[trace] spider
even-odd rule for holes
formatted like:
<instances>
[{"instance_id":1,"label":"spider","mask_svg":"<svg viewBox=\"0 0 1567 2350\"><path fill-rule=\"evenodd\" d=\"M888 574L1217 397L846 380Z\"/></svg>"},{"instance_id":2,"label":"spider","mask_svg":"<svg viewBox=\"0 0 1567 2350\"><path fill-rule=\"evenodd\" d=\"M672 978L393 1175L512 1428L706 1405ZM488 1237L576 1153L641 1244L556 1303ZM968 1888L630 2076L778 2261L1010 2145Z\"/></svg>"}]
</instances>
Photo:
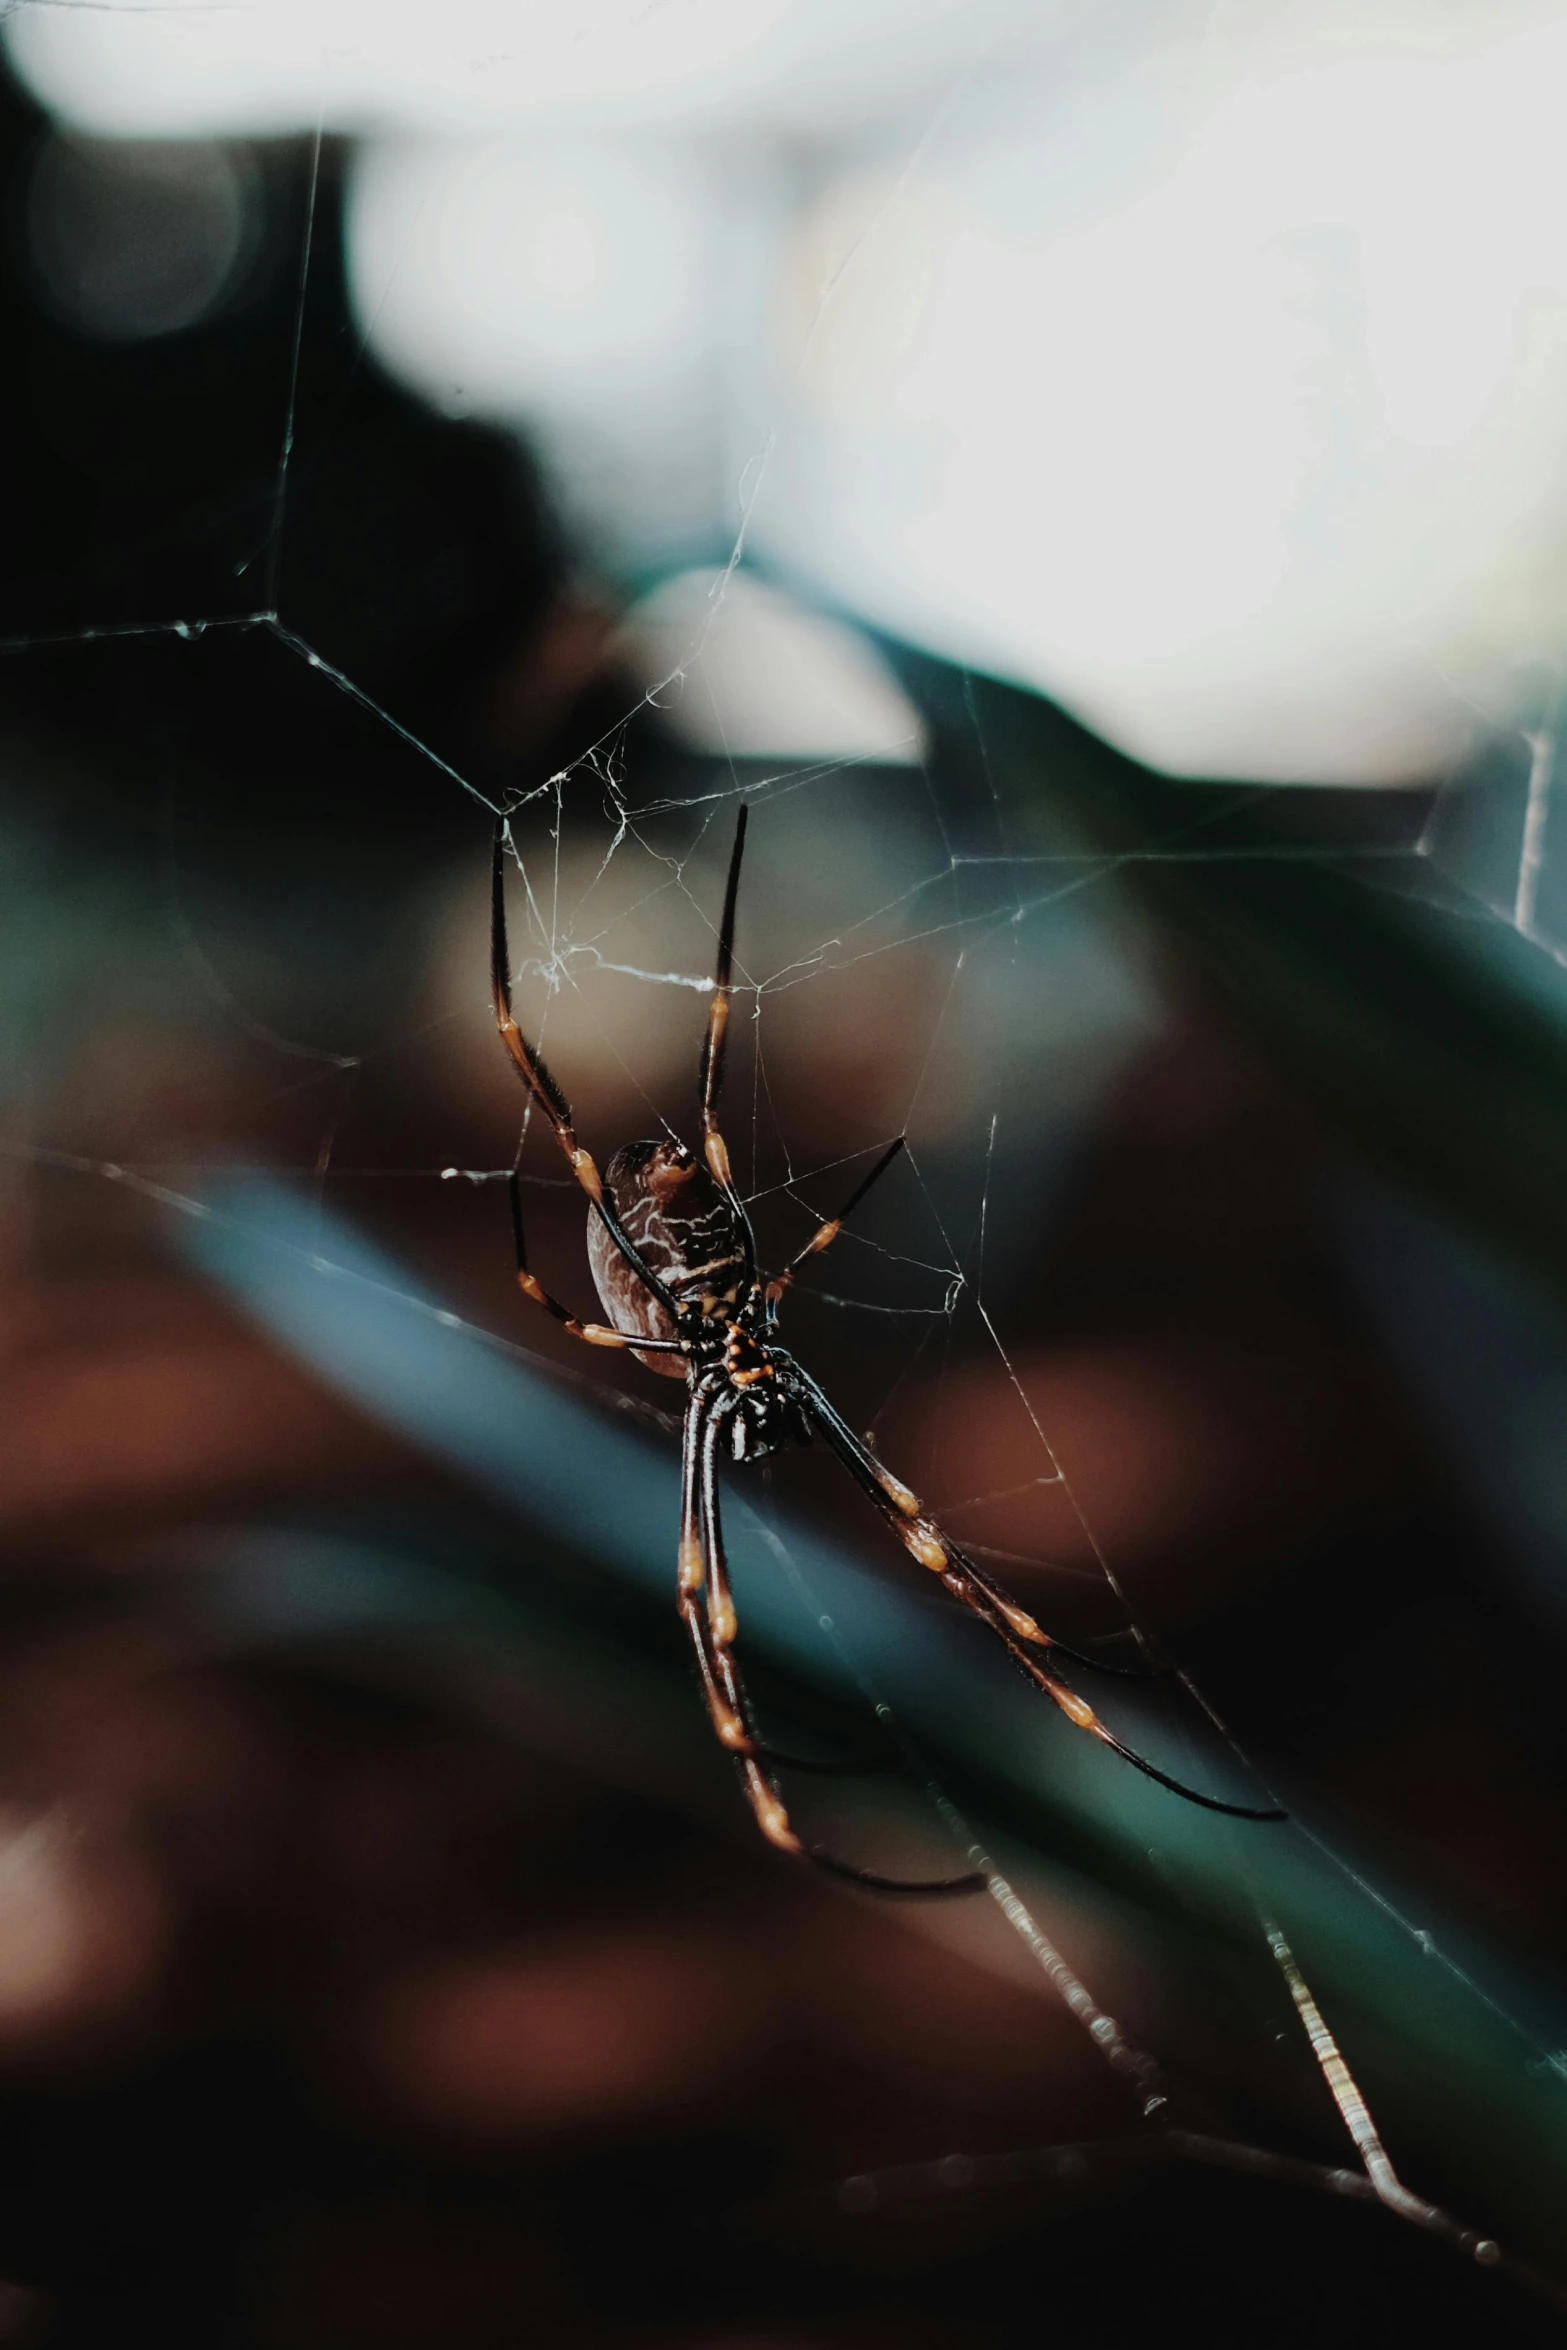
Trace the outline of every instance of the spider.
<instances>
[{"instance_id":1,"label":"spider","mask_svg":"<svg viewBox=\"0 0 1567 2350\"><path fill-rule=\"evenodd\" d=\"M721 1452L743 1464L820 1436L920 1566L995 1635L1016 1667L1073 1723L1165 1788L1210 1810L1258 1820L1285 1816L1203 1795L1170 1777L1115 1736L1057 1669L1063 1664L1127 1671L1061 1645L944 1532L916 1494L870 1451L779 1337L779 1306L802 1264L826 1249L904 1146L897 1137L845 1202L778 1274L766 1275L718 1120L730 1004L736 912L749 809L741 805L728 869L710 1010L699 1065L700 1158L678 1139L632 1141L615 1152L602 1173L577 1138L568 1102L537 1049L525 1040L513 1015L505 899L506 818L498 818L493 842L491 950L493 1001L500 1036L524 1086L547 1120L588 1203L587 1255L607 1323L580 1320L547 1290L528 1265L517 1168L509 1185L519 1287L578 1340L629 1352L648 1369L686 1381L676 1593L713 1729L735 1764L757 1825L772 1846L868 1887L910 1893L966 1892L986 1882L974 1873L917 1882L886 1878L804 1843L791 1824L777 1781L784 1768L833 1769L780 1754L759 1740L734 1651L737 1623L721 1527L718 1464Z\"/></svg>"}]
</instances>

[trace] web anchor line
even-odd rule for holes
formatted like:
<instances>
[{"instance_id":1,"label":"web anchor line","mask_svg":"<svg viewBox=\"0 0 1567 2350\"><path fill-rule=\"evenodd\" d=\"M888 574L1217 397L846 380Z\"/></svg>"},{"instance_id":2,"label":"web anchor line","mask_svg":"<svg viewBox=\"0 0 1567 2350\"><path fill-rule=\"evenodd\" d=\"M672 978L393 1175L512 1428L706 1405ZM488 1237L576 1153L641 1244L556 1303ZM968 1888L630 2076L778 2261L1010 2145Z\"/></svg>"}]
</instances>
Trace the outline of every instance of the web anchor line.
<instances>
[{"instance_id":1,"label":"web anchor line","mask_svg":"<svg viewBox=\"0 0 1567 2350\"><path fill-rule=\"evenodd\" d=\"M1398 2217L1441 2238L1481 2266L1498 2267L1505 2257L1496 2241L1468 2227L1403 2185L1388 2154L1368 2103L1301 1970L1284 1933L1275 1921L1265 1917L1261 1920L1269 1949L1288 1987L1313 2056L1361 2162L1363 2174L1378 2202ZM1567 2292L1560 2298L1567 2307Z\"/></svg>"},{"instance_id":2,"label":"web anchor line","mask_svg":"<svg viewBox=\"0 0 1567 2350\"><path fill-rule=\"evenodd\" d=\"M1372 1903L1467 1995L1500 2019L1523 2042L1538 2065L1560 2071L1553 2051L1439 1946L1432 1935L1417 1927L1325 1838L1292 1813L1292 1825L1355 1892ZM1031 1423L1041 1449L1076 1518L1098 1572L1122 1608L1129 1632L1151 1664L1160 1663L1161 1652L1134 1614L1123 1584L1092 1526L1062 1462L1038 1418L983 1301L974 1301L996 1352ZM1176 1658L1168 1667L1175 1681L1199 1709L1240 1766L1258 1776L1241 1741L1200 1684ZM945 1244L952 1245L927 1190L926 1195ZM1277 1800L1264 1778L1261 1787L1270 1800Z\"/></svg>"},{"instance_id":3,"label":"web anchor line","mask_svg":"<svg viewBox=\"0 0 1567 2350\"><path fill-rule=\"evenodd\" d=\"M1032 2186L1069 2188L1089 2175L1167 2161L1183 2162L1291 2186L1331 2198L1386 2206L1364 2172L1268 2152L1201 2131L1173 2125L1127 2137L1064 2142L975 2157L956 2151L929 2162L897 2166L842 2178L832 2188L832 2201L840 2218L860 2221L886 2208L952 2196L953 2192ZM1556 2308L1567 2310L1567 2291L1534 2266L1499 2252L1480 2264ZM1438 2220L1445 2216L1428 2206Z\"/></svg>"},{"instance_id":4,"label":"web anchor line","mask_svg":"<svg viewBox=\"0 0 1567 2350\"><path fill-rule=\"evenodd\" d=\"M266 597L275 620L281 567L289 474L295 441L299 385L324 132L324 117L318 113L312 148L300 266L292 336L284 419L276 470L266 564Z\"/></svg>"},{"instance_id":5,"label":"web anchor line","mask_svg":"<svg viewBox=\"0 0 1567 2350\"><path fill-rule=\"evenodd\" d=\"M0 637L0 655L17 655L31 651L61 648L76 645L170 635L185 641L195 641L209 633L224 630L240 631L265 628L275 623L277 616L272 610L260 609L241 614L202 615L194 618L166 618L149 621L92 624L76 629Z\"/></svg>"},{"instance_id":6,"label":"web anchor line","mask_svg":"<svg viewBox=\"0 0 1567 2350\"><path fill-rule=\"evenodd\" d=\"M1133 2092L1142 2129L1131 2144L1179 2159L1263 2177L1337 2196L1373 2201L1399 2219L1433 2236L1479 2267L1496 2270L1539 2297L1567 2310L1567 2287L1504 2252L1497 2242L1406 2187L1393 2166L1369 2106L1281 1928L1272 1918L1258 1916L1271 1954L1289 1988L1307 2043L1361 2164L1357 2171L1305 2161L1178 2122L1176 2107L1190 2105L1189 2093L1175 2088L1158 2058L1138 2043L1104 2007L1052 1938L943 1785L935 1778L830 1614L819 1611L790 1549L754 1509L751 1521L777 1559L802 1606L815 1617L843 1667L864 1694L914 1782L922 1784L928 1800L1000 1915L1110 2070ZM964 2156L930 2167L936 2186L951 2187L953 2162L961 2166L960 2184L970 2184L976 2167ZM875 2187L875 2177L839 2183L839 2209L869 2209L852 2192Z\"/></svg>"}]
</instances>

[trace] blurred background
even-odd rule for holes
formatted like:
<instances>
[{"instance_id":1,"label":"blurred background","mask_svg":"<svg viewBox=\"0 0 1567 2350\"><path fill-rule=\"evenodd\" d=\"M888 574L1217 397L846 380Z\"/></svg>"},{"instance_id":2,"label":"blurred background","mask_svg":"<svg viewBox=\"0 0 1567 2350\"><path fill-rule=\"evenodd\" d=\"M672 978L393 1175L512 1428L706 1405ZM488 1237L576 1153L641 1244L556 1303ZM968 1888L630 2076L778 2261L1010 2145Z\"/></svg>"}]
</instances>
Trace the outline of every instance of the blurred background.
<instances>
[{"instance_id":1,"label":"blurred background","mask_svg":"<svg viewBox=\"0 0 1567 2350\"><path fill-rule=\"evenodd\" d=\"M1359 2343L1448 2318L1510 2343L1556 2338L1567 2271L1567 1767L1560 1688L1567 1629L1567 821L1558 805L1567 632L1567 8L1545 0L1124 0L801 0L17 5L3 15L0 445L0 1362L0 2343L315 2345L1005 2346L1061 2323L1129 2342L1194 2311L1216 2343ZM726 1129L769 1256L790 1256L899 1133L909 1149L787 1305L790 1339L850 1420L1062 1638L1145 1627L1203 1691L1094 1689L1123 1735L1200 1790L1291 1807L1286 1827L1237 1826L1155 1789L1072 1731L910 1574L850 1485L812 1450L735 1481L730 1505L747 1667L779 1743L899 1767L789 1787L807 1831L866 1865L938 1874L980 1835L1074 1971L1164 2075L1111 2066L998 1905L879 1902L797 1874L762 1847L707 1727L674 1614L674 1391L565 1337L514 1290L506 1190L524 1107L486 1001L491 814L513 810L516 993L596 1152L692 1118L715 919L737 807L751 807ZM1353 2162L1261 1925L1281 1918L1410 2187L1538 2273L1532 2285L1289 2167ZM534 1260L556 1293L590 1311L581 1201L536 1133L521 1162Z\"/></svg>"}]
</instances>

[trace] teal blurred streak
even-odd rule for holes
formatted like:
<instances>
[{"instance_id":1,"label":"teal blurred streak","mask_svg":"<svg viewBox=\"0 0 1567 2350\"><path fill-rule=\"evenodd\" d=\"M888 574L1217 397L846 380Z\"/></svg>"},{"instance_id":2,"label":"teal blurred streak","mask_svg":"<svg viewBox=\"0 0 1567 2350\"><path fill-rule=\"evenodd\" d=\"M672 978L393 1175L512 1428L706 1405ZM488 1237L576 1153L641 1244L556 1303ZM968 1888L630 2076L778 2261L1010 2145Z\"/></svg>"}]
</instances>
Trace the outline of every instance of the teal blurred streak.
<instances>
[{"instance_id":1,"label":"teal blurred streak","mask_svg":"<svg viewBox=\"0 0 1567 2350\"><path fill-rule=\"evenodd\" d=\"M1433 1899L1345 1858L1301 1818L1281 1826L1228 1822L1162 1792L1079 1734L1012 1674L987 1638L921 1593L875 1577L768 1498L765 1514L732 1490L726 1502L745 1640L814 1688L859 1706L883 1701L962 1806L1052 1869L1065 1865L1186 1938L1217 1939L1254 1969L1246 1994L1262 2021L1293 2031L1288 2000L1261 1947L1260 1915L1281 1921L1395 2145L1437 2144L1445 2173L1549 2259L1567 2173L1567 2019L1561 2000L1448 1922ZM280 1186L248 1178L219 1186L176 1226L186 1254L266 1331L358 1405L455 1469L553 1543L672 1605L678 1470L675 1451L577 1399L509 1348L464 1324L355 1230ZM1211 1773L1223 1750L1208 1740L1200 1756L1135 1707L1111 1716L1167 1766L1216 1792L1245 1794L1244 1786ZM503 1619L476 1589L476 1618L498 1645L527 1639L526 1615ZM389 1590L389 1620L408 1619L405 1597Z\"/></svg>"}]
</instances>

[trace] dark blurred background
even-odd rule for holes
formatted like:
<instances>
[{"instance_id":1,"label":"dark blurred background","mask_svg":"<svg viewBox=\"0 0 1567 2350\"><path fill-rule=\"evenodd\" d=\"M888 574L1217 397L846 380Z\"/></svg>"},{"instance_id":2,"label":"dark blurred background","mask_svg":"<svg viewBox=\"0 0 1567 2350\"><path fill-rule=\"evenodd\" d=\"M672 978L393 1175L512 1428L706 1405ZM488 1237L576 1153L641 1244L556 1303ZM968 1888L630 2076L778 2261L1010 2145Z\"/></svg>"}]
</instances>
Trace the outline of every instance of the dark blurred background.
<instances>
[{"instance_id":1,"label":"dark blurred background","mask_svg":"<svg viewBox=\"0 0 1567 2350\"><path fill-rule=\"evenodd\" d=\"M0 1860L0 2339L25 2343L433 2344L1002 2345L1085 2326L1112 2343L1194 2320L1214 2342L1359 2342L1460 2321L1499 2341L1550 2339L1551 2305L1375 2209L1172 2159L1045 1984L962 1919L807 1882L760 1849L704 1731L668 1604L529 1511L525 1424L514 1504L263 1323L187 1246L178 1209L266 1169L317 1218L323 1258L353 1225L467 1322L574 1383L586 1495L615 1395L668 1447L662 1383L573 1347L512 1290L504 1183L521 1110L484 1004L489 808L517 805L519 991L601 1157L656 1111L685 1119L735 794L754 804L741 959L766 985L730 1083L746 1178L774 1253L793 1249L905 1121L912 1157L796 1306L795 1337L844 1410L1064 1634L1118 1628L1097 1553L1268 1772L1522 2027L1502 2056L1446 2023L1399 2043L1351 2003L1336 2018L1412 2185L1549 2272L1563 2156L1550 2061L1564 1959L1560 1419L1564 1042L1555 965L1411 852L1525 821L1530 744L1499 729L1438 775L1379 790L1165 781L1038 699L883 638L874 656L923 738L902 760L723 757L652 705L619 585L556 511L524 437L430 408L383 373L351 318L343 264L344 141L303 136L126 154L58 131L13 82L0 95L5 216L0 695L4 1143ZM1190 2127L1330 2165L1350 2159L1288 2010L1194 1896L1016 1803L1002 1825L1047 1873L1050 1924L1102 2001L1171 2067ZM585 1309L580 1201L534 1142L527 1195L538 1263ZM779 1503L896 1579L856 1498L812 1456L780 1465ZM865 1720L763 1652L763 1696L851 1746ZM957 1707L937 1743L982 1809L988 1789ZM1366 1903L1349 1878L1316 1922L1324 1967ZM1108 1757L1094 1801L1130 1802ZM1431 2086L1464 2079L1467 2121Z\"/></svg>"}]
</instances>

